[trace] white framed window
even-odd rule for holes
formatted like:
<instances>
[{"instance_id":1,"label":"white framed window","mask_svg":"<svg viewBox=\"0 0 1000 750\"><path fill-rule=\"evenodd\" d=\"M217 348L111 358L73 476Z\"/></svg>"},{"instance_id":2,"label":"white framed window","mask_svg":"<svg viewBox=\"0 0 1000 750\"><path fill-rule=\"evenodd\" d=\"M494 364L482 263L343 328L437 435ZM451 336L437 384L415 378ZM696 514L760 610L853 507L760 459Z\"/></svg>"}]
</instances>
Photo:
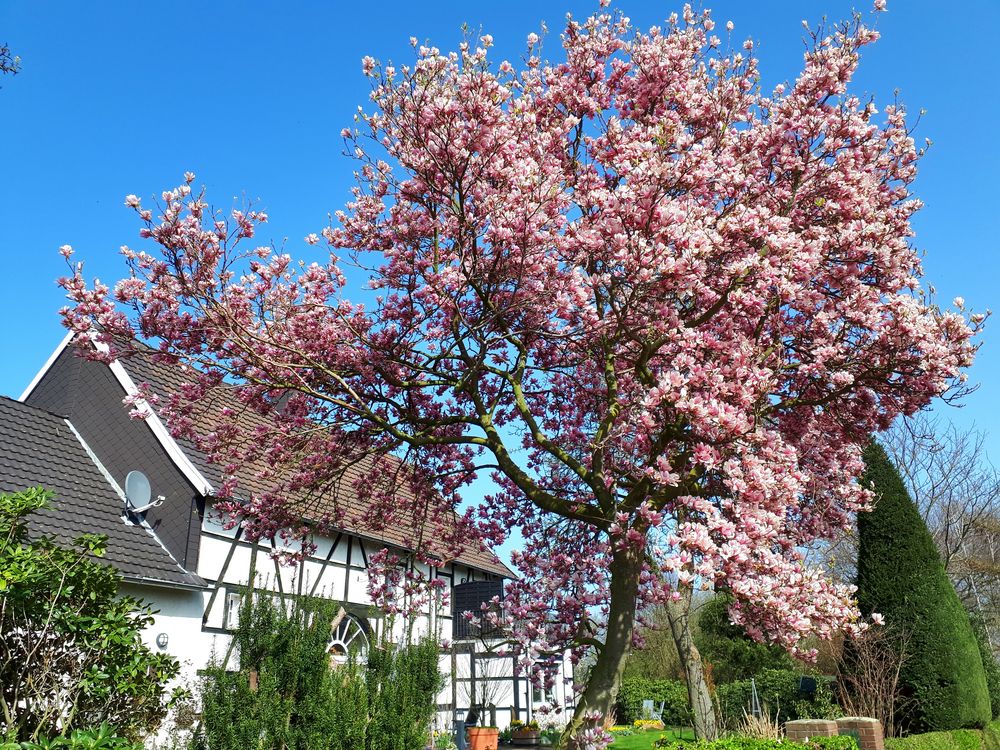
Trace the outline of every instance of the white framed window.
<instances>
[{"instance_id":1,"label":"white framed window","mask_svg":"<svg viewBox=\"0 0 1000 750\"><path fill-rule=\"evenodd\" d=\"M350 615L346 615L333 627L327 649L330 656L331 666L336 666L347 662L351 654L362 661L366 656L369 644L366 630L358 619Z\"/></svg>"},{"instance_id":2,"label":"white framed window","mask_svg":"<svg viewBox=\"0 0 1000 750\"><path fill-rule=\"evenodd\" d=\"M223 628L229 631L235 631L239 624L239 616L243 598L243 594L238 591L227 591L224 602L223 623Z\"/></svg>"}]
</instances>

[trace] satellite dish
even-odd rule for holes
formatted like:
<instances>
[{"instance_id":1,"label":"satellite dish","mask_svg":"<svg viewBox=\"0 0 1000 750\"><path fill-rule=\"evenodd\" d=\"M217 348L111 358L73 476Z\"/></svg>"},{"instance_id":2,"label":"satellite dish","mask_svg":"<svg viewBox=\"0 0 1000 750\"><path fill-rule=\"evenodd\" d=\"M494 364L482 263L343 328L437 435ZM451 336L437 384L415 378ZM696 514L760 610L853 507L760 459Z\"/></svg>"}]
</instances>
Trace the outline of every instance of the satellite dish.
<instances>
[{"instance_id":1,"label":"satellite dish","mask_svg":"<svg viewBox=\"0 0 1000 750\"><path fill-rule=\"evenodd\" d=\"M130 505L134 508L140 507L149 503L151 496L151 486L149 480L142 472L133 470L128 473L125 482L125 491L126 497Z\"/></svg>"},{"instance_id":2,"label":"satellite dish","mask_svg":"<svg viewBox=\"0 0 1000 750\"><path fill-rule=\"evenodd\" d=\"M160 506L164 499L161 495L156 501L150 502L151 494L151 485L146 475L139 471L133 470L128 473L125 481L126 511L135 514L143 513L151 508Z\"/></svg>"}]
</instances>

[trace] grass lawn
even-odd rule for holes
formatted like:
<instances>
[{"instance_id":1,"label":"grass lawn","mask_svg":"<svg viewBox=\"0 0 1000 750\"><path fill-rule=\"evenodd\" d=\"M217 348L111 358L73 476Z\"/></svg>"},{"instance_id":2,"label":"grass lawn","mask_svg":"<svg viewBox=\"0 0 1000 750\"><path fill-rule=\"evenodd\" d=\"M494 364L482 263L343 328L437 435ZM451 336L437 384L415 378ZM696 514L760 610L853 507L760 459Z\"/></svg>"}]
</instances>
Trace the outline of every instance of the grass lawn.
<instances>
[{"instance_id":1,"label":"grass lawn","mask_svg":"<svg viewBox=\"0 0 1000 750\"><path fill-rule=\"evenodd\" d=\"M610 746L610 750L648 750L653 747L653 743L662 736L666 735L672 738L679 739L694 739L693 731L689 729L681 731L674 730L660 731L656 730L639 733L628 736L617 738Z\"/></svg>"}]
</instances>

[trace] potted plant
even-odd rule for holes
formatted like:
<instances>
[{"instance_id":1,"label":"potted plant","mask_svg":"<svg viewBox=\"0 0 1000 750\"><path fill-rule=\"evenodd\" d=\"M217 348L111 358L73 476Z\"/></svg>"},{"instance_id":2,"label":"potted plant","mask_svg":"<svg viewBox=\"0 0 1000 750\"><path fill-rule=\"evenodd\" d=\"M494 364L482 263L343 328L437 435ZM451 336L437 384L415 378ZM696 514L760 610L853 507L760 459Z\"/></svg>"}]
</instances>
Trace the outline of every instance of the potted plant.
<instances>
[{"instance_id":1,"label":"potted plant","mask_svg":"<svg viewBox=\"0 0 1000 750\"><path fill-rule=\"evenodd\" d=\"M512 744L522 746L535 746L539 745L540 734L539 725L535 719L526 724L515 718L511 723L512 734L511 737Z\"/></svg>"},{"instance_id":2,"label":"potted plant","mask_svg":"<svg viewBox=\"0 0 1000 750\"><path fill-rule=\"evenodd\" d=\"M499 731L497 727L477 727L473 726L466 729L467 734L468 750L498 750L499 738Z\"/></svg>"},{"instance_id":3,"label":"potted plant","mask_svg":"<svg viewBox=\"0 0 1000 750\"><path fill-rule=\"evenodd\" d=\"M480 718L481 707L473 705L466 717L466 737L468 750L498 750L499 740L499 731L497 727L487 726L482 727L477 726Z\"/></svg>"}]
</instances>

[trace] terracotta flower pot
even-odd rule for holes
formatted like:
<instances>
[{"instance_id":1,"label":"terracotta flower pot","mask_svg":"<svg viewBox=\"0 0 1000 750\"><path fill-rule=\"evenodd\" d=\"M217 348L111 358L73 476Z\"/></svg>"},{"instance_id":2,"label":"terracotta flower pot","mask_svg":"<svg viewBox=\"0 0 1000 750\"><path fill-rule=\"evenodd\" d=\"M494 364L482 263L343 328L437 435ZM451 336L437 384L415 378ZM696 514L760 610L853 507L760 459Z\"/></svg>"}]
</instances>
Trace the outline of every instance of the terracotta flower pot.
<instances>
[{"instance_id":1,"label":"terracotta flower pot","mask_svg":"<svg viewBox=\"0 0 1000 750\"><path fill-rule=\"evenodd\" d=\"M469 745L469 750L497 750L499 730L493 727L471 727L467 729L467 737Z\"/></svg>"}]
</instances>

